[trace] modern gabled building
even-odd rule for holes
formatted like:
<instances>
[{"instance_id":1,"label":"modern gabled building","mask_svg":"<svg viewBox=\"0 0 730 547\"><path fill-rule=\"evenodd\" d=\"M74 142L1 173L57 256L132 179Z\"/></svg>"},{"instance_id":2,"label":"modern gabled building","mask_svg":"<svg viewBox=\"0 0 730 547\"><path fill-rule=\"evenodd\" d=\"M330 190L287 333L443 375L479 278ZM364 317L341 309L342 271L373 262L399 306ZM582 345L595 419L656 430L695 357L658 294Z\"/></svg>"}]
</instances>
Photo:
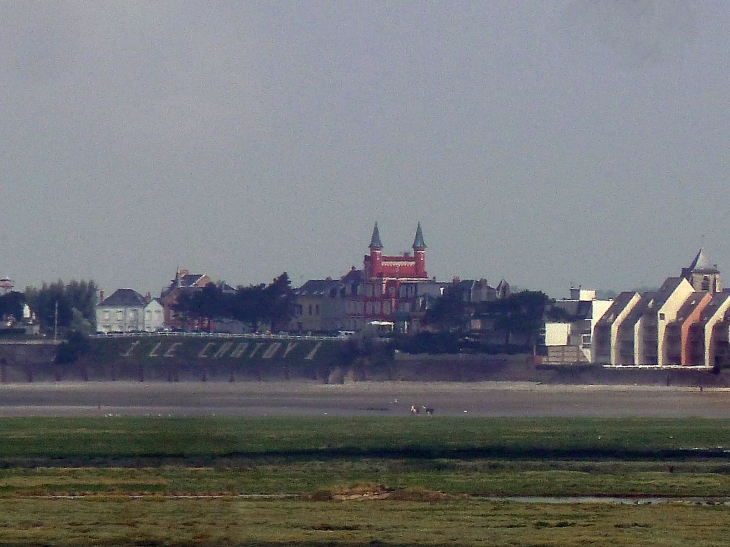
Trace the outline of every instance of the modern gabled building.
<instances>
[{"instance_id":1,"label":"modern gabled building","mask_svg":"<svg viewBox=\"0 0 730 547\"><path fill-rule=\"evenodd\" d=\"M719 270L708 258L704 250L700 249L689 267L682 269L680 276L667 278L659 289L641 294L630 292L621 293L597 324L594 335L595 349L593 362L617 365L697 365L712 366L727 354L728 326L727 315L730 308L730 295L722 290L722 284Z\"/></svg>"},{"instance_id":2,"label":"modern gabled building","mask_svg":"<svg viewBox=\"0 0 730 547\"><path fill-rule=\"evenodd\" d=\"M625 291L618 295L608 309L596 323L593 336L593 362L608 364L633 364L633 330L630 331L630 343L625 345L625 352L629 355L622 355L621 346L620 329L626 319L640 301L641 297L637 292ZM623 362L630 358L632 362Z\"/></svg>"}]
</instances>

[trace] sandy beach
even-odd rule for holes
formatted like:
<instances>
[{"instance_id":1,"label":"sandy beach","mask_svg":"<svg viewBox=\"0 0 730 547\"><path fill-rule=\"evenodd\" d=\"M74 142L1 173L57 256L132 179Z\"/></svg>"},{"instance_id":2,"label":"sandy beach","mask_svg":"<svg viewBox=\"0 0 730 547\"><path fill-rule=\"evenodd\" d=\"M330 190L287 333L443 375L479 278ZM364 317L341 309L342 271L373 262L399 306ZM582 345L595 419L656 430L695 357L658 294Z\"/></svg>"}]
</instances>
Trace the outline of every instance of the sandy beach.
<instances>
[{"instance_id":1,"label":"sandy beach","mask_svg":"<svg viewBox=\"0 0 730 547\"><path fill-rule=\"evenodd\" d=\"M300 382L178 383L103 382L0 384L0 416L80 416L133 415L322 416L409 416L411 406L434 408L434 416L511 416L516 417L545 416L604 417L699 417L730 418L730 390L717 388L675 387L596 385L544 385L527 382L433 383L403 382L365 382L341 385L328 385Z\"/></svg>"}]
</instances>

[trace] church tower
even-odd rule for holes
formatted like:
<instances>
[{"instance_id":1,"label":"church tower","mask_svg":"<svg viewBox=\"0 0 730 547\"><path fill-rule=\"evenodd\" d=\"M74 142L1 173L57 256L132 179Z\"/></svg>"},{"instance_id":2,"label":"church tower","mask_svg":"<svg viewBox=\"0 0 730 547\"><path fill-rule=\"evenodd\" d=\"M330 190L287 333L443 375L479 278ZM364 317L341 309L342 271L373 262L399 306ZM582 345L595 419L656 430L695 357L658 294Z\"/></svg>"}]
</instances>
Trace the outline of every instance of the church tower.
<instances>
[{"instance_id":1,"label":"church tower","mask_svg":"<svg viewBox=\"0 0 730 547\"><path fill-rule=\"evenodd\" d=\"M688 268L683 268L681 276L689 281L695 291L710 292L714 293L722 291L722 284L719 270L717 269L717 265L712 263L705 253L703 248L701 248Z\"/></svg>"},{"instance_id":2,"label":"church tower","mask_svg":"<svg viewBox=\"0 0 730 547\"><path fill-rule=\"evenodd\" d=\"M424 239L420 222L419 221L414 240L413 246L415 262L415 277L421 277L425 278L428 277L425 267L425 262L426 246Z\"/></svg>"}]
</instances>

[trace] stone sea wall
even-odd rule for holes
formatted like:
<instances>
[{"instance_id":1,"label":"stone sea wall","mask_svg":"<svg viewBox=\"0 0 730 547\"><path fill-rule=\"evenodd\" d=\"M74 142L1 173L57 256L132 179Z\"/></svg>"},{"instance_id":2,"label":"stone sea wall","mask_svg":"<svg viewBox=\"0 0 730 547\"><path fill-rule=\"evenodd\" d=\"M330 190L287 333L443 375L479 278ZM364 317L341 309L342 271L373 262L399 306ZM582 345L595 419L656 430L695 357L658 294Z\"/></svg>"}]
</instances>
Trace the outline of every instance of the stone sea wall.
<instances>
[{"instance_id":1,"label":"stone sea wall","mask_svg":"<svg viewBox=\"0 0 730 547\"><path fill-rule=\"evenodd\" d=\"M89 352L76 362L69 364L55 364L54 359L58 345L46 340L0 343L0 382L73 381L106 381L127 380L164 382L302 380L336 383L365 380L440 381L468 382L483 381L527 381L562 384L632 384L657 385L730 386L730 374L714 374L708 370L633 368L608 368L594 365L562 366L536 365L533 355L409 355L396 352L394 358L384 353L360 356L351 340L322 337L261 335L233 336L167 334L150 336L109 336L92 338Z\"/></svg>"}]
</instances>

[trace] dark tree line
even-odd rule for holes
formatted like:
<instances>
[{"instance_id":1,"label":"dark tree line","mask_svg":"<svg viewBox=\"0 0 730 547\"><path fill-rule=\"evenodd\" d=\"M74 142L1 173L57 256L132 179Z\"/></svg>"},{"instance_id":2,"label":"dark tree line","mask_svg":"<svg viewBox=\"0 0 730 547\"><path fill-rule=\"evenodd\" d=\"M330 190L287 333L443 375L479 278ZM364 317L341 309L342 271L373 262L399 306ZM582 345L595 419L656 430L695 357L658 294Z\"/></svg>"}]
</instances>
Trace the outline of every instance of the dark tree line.
<instances>
[{"instance_id":1,"label":"dark tree line","mask_svg":"<svg viewBox=\"0 0 730 547\"><path fill-rule=\"evenodd\" d=\"M90 333L94 331L95 325L95 308L97 303L98 287L94 281L79 281L73 280L68 283L59 280L49 284L44 282L40 288L34 287L27 287L24 294L25 300L35 315L42 328L48 330L53 329L56 318L56 306L58 306L58 326L63 329L70 328L82 332Z\"/></svg>"},{"instance_id":2,"label":"dark tree line","mask_svg":"<svg viewBox=\"0 0 730 547\"><path fill-rule=\"evenodd\" d=\"M12 316L17 322L23 319L23 310L26 299L24 294L16 291L12 291L0 296L0 318L9 318Z\"/></svg>"},{"instance_id":3,"label":"dark tree line","mask_svg":"<svg viewBox=\"0 0 730 547\"><path fill-rule=\"evenodd\" d=\"M285 271L268 285L263 284L240 286L234 291L225 289L225 283L211 283L200 290L182 292L178 298L175 308L186 319L199 321L206 329L213 320L228 319L237 320L248 325L255 331L262 325L267 324L273 329L284 328L294 314L295 298L288 275Z\"/></svg>"},{"instance_id":4,"label":"dark tree line","mask_svg":"<svg viewBox=\"0 0 730 547\"><path fill-rule=\"evenodd\" d=\"M442 332L457 334L466 334L469 330L469 323L472 318L477 318L489 325L489 330L505 334L505 344L509 345L516 336L532 345L536 344L546 313L550 309L551 299L540 291L521 291L504 298L485 302L471 303L465 301L457 287L448 287L441 298L427 311L425 322Z\"/></svg>"}]
</instances>

